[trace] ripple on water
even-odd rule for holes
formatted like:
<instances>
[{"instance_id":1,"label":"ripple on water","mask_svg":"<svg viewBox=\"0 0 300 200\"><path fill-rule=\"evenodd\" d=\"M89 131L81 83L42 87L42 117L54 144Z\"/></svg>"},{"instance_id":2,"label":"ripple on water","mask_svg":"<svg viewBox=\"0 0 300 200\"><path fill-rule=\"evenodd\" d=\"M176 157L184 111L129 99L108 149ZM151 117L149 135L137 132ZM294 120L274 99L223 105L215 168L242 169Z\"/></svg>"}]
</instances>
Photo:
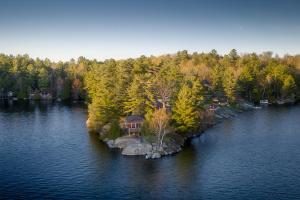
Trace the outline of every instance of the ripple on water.
<instances>
[{"instance_id":1,"label":"ripple on water","mask_svg":"<svg viewBox=\"0 0 300 200\"><path fill-rule=\"evenodd\" d=\"M105 144L99 141L97 135L89 134L85 128L86 111L81 105L41 104L30 104L28 105L16 105L9 107L0 106L0 199L24 198L29 199L107 199L111 198L132 199L296 199L300 197L300 156L300 136L297 132L300 128L298 120L300 112L300 107L268 108L253 112L247 112L240 115L235 119L226 121L207 131L200 137L195 139L179 154L158 160L146 160L142 157L136 157L130 158L122 156L119 151L108 149Z\"/></svg>"}]
</instances>

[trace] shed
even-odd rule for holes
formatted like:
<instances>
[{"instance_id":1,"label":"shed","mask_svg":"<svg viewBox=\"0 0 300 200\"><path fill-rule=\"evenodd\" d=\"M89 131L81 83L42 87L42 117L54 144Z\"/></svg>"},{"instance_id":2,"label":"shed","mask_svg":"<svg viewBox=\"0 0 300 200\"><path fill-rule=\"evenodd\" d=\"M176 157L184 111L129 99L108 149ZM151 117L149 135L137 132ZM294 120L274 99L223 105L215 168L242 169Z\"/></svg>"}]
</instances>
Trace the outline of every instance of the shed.
<instances>
[{"instance_id":1,"label":"shed","mask_svg":"<svg viewBox=\"0 0 300 200\"><path fill-rule=\"evenodd\" d=\"M144 117L139 115L130 115L132 116L127 116L125 119L124 124L124 128L127 129L129 134L134 133L139 133L141 129L141 127L144 121Z\"/></svg>"}]
</instances>

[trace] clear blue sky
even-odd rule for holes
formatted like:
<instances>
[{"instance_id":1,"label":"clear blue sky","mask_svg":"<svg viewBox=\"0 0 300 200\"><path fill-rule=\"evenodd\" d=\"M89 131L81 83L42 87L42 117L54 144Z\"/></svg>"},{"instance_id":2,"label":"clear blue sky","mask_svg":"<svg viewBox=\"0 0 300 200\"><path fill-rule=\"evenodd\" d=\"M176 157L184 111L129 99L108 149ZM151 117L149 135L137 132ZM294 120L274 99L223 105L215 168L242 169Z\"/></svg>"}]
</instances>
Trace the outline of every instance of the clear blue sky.
<instances>
[{"instance_id":1,"label":"clear blue sky","mask_svg":"<svg viewBox=\"0 0 300 200\"><path fill-rule=\"evenodd\" d=\"M185 49L191 52L195 51L206 52L216 49L219 53L227 53L230 49L235 48L240 52L261 52L270 50L281 55L286 53L293 54L300 54L300 0L294 0L153 0L109 0L105 1L84 0L80 1L72 0L0 0L0 52L8 54L21 54L28 53L31 57L49 58L55 60L67 60L81 56L99 59L137 57L141 55L156 55L174 52Z\"/></svg>"}]
</instances>

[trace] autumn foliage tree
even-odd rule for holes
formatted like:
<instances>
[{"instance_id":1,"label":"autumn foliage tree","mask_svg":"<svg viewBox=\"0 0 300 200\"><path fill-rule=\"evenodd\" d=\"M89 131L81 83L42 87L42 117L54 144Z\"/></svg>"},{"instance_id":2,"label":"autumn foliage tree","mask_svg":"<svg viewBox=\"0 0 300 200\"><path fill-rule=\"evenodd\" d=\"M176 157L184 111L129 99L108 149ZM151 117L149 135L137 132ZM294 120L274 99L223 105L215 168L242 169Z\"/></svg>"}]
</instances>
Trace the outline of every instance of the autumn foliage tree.
<instances>
[{"instance_id":1,"label":"autumn foliage tree","mask_svg":"<svg viewBox=\"0 0 300 200\"><path fill-rule=\"evenodd\" d=\"M165 107L157 109L153 112L152 117L150 123L150 125L157 137L157 144L158 150L162 148L164 138L167 133L170 119L170 115L167 112L167 111Z\"/></svg>"}]
</instances>

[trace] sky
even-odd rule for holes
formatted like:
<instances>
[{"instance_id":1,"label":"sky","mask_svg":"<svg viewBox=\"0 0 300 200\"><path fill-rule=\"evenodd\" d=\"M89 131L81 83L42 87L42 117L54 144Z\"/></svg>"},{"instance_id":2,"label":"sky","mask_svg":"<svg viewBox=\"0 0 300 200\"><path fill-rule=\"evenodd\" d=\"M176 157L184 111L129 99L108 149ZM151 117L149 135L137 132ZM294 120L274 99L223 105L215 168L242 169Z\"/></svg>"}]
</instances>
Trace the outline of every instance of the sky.
<instances>
[{"instance_id":1,"label":"sky","mask_svg":"<svg viewBox=\"0 0 300 200\"><path fill-rule=\"evenodd\" d=\"M224 55L234 48L241 53L272 51L279 55L300 53L300 0L184 0L60 0L0 0L0 53L11 54L28 54L34 58L38 57L43 59L47 57L55 61L63 60L64 61L81 56L92 59L104 60L110 58L120 59L124 58L175 53L180 50L187 50L191 52L209 52L213 49Z\"/></svg>"}]
</instances>

